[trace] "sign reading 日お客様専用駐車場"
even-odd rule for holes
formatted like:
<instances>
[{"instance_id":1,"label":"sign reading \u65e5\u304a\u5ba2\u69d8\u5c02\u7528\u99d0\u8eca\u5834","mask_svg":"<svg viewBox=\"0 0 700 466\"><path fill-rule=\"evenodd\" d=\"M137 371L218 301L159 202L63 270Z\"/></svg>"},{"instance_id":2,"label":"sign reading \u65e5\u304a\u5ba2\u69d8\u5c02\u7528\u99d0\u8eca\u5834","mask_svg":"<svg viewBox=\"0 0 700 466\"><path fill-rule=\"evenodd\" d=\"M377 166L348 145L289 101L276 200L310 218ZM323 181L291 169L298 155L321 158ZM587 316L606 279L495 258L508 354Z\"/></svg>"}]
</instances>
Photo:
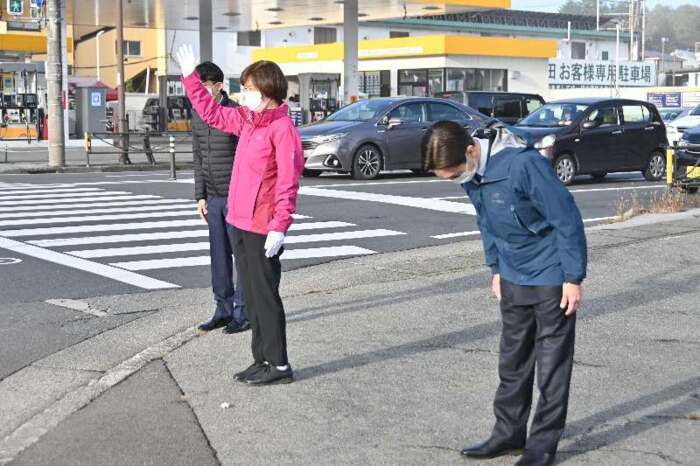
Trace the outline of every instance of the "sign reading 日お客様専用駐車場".
<instances>
[{"instance_id":1,"label":"sign reading \u65e5\u304a\u5ba2\u69d8\u5c02\u7528\u99d0\u8eca\u5834","mask_svg":"<svg viewBox=\"0 0 700 466\"><path fill-rule=\"evenodd\" d=\"M591 61L583 60L551 59L548 66L548 79L550 85L558 85L608 87L614 87L616 84L621 87L652 86L656 84L656 67L654 63L644 62L620 62L618 67L612 61Z\"/></svg>"}]
</instances>

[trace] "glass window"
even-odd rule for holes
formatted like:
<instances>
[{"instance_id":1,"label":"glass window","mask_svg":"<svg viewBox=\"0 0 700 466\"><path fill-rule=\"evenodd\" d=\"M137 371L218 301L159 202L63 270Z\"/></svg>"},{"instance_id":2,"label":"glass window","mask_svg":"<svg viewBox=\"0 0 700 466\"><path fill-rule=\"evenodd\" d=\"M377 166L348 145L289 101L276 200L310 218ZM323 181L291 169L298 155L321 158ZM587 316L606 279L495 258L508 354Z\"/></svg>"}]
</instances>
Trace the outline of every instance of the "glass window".
<instances>
[{"instance_id":1,"label":"glass window","mask_svg":"<svg viewBox=\"0 0 700 466\"><path fill-rule=\"evenodd\" d=\"M137 41L125 40L123 43L124 55L129 56L136 57L141 56L141 42Z\"/></svg>"},{"instance_id":2,"label":"glass window","mask_svg":"<svg viewBox=\"0 0 700 466\"><path fill-rule=\"evenodd\" d=\"M546 104L531 114L519 123L518 125L536 127L552 127L569 126L586 111L588 105L565 103L553 103Z\"/></svg>"},{"instance_id":3,"label":"glass window","mask_svg":"<svg viewBox=\"0 0 700 466\"><path fill-rule=\"evenodd\" d=\"M443 92L444 88L443 84L444 82L444 69L430 69L429 72L429 81L430 95L434 95L438 93Z\"/></svg>"},{"instance_id":4,"label":"glass window","mask_svg":"<svg viewBox=\"0 0 700 466\"><path fill-rule=\"evenodd\" d=\"M324 44L333 43L337 42L337 28L319 27L314 27L314 44Z\"/></svg>"},{"instance_id":5,"label":"glass window","mask_svg":"<svg viewBox=\"0 0 700 466\"><path fill-rule=\"evenodd\" d=\"M241 90L240 78L229 78L229 93L239 93Z\"/></svg>"},{"instance_id":6,"label":"glass window","mask_svg":"<svg viewBox=\"0 0 700 466\"><path fill-rule=\"evenodd\" d=\"M623 105L622 108L623 116L625 124L629 124L646 123L651 121L650 114L649 110L645 107L641 105Z\"/></svg>"},{"instance_id":7,"label":"glass window","mask_svg":"<svg viewBox=\"0 0 700 466\"><path fill-rule=\"evenodd\" d=\"M449 104L437 103L429 103L430 121L439 121L443 120L456 121L461 121L471 119L463 112Z\"/></svg>"},{"instance_id":8,"label":"glass window","mask_svg":"<svg viewBox=\"0 0 700 466\"><path fill-rule=\"evenodd\" d=\"M609 59L609 52L607 51L602 51L601 55L601 59L604 61L608 61Z\"/></svg>"},{"instance_id":9,"label":"glass window","mask_svg":"<svg viewBox=\"0 0 700 466\"><path fill-rule=\"evenodd\" d=\"M414 96L427 96L428 90L428 70L424 69L416 69L414 70L399 70L398 75L399 95Z\"/></svg>"},{"instance_id":10,"label":"glass window","mask_svg":"<svg viewBox=\"0 0 700 466\"><path fill-rule=\"evenodd\" d=\"M539 108L543 105L543 101L537 98L525 97L523 102L525 111L525 117Z\"/></svg>"},{"instance_id":11,"label":"glass window","mask_svg":"<svg viewBox=\"0 0 700 466\"><path fill-rule=\"evenodd\" d=\"M339 110L328 117L326 121L369 121L378 117L387 107L392 102L385 100L363 100L344 107Z\"/></svg>"},{"instance_id":12,"label":"glass window","mask_svg":"<svg viewBox=\"0 0 700 466\"><path fill-rule=\"evenodd\" d=\"M500 92L501 91L507 91L507 70L487 70L490 75L490 84L487 90Z\"/></svg>"},{"instance_id":13,"label":"glass window","mask_svg":"<svg viewBox=\"0 0 700 466\"><path fill-rule=\"evenodd\" d=\"M389 37L392 38L398 38L409 37L410 35L410 33L406 31L390 31L389 33Z\"/></svg>"},{"instance_id":14,"label":"glass window","mask_svg":"<svg viewBox=\"0 0 700 466\"><path fill-rule=\"evenodd\" d=\"M420 123L425 121L424 110L423 104L417 103L408 103L400 106L390 112L389 118L400 118L405 123Z\"/></svg>"},{"instance_id":15,"label":"glass window","mask_svg":"<svg viewBox=\"0 0 700 466\"><path fill-rule=\"evenodd\" d=\"M691 111L690 111L689 115L694 116L700 116L700 105L698 105Z\"/></svg>"},{"instance_id":16,"label":"glass window","mask_svg":"<svg viewBox=\"0 0 700 466\"><path fill-rule=\"evenodd\" d=\"M493 111L492 104L492 94L469 94L469 106L475 109L481 113L488 116L492 116Z\"/></svg>"},{"instance_id":17,"label":"glass window","mask_svg":"<svg viewBox=\"0 0 700 466\"><path fill-rule=\"evenodd\" d=\"M571 59L580 59L582 60L586 58L586 46L585 42L571 42Z\"/></svg>"},{"instance_id":18,"label":"glass window","mask_svg":"<svg viewBox=\"0 0 700 466\"><path fill-rule=\"evenodd\" d=\"M594 127L619 126L619 115L617 107L604 107L593 111L585 121L590 121L595 123Z\"/></svg>"},{"instance_id":19,"label":"glass window","mask_svg":"<svg viewBox=\"0 0 700 466\"><path fill-rule=\"evenodd\" d=\"M519 98L514 98L494 97L494 112L493 116L497 118L506 118L517 119L521 118L521 107Z\"/></svg>"}]
</instances>

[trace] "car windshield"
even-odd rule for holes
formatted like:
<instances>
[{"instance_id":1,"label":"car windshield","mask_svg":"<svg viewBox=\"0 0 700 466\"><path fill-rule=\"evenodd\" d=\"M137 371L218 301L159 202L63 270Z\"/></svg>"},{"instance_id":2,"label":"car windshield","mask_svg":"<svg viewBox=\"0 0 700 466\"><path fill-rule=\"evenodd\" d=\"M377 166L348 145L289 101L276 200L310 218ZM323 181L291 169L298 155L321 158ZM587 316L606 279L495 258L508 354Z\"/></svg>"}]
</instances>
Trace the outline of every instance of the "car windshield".
<instances>
[{"instance_id":1,"label":"car windshield","mask_svg":"<svg viewBox=\"0 0 700 466\"><path fill-rule=\"evenodd\" d=\"M517 126L546 127L554 127L569 126L581 115L588 109L588 105L568 103L552 103L542 106L520 122Z\"/></svg>"},{"instance_id":2,"label":"car windshield","mask_svg":"<svg viewBox=\"0 0 700 466\"><path fill-rule=\"evenodd\" d=\"M354 103L342 108L328 117L327 117L326 121L370 121L378 117L391 102L384 100L364 100L359 102Z\"/></svg>"},{"instance_id":3,"label":"car windshield","mask_svg":"<svg viewBox=\"0 0 700 466\"><path fill-rule=\"evenodd\" d=\"M689 115L694 116L700 116L700 105L697 105L689 114Z\"/></svg>"}]
</instances>

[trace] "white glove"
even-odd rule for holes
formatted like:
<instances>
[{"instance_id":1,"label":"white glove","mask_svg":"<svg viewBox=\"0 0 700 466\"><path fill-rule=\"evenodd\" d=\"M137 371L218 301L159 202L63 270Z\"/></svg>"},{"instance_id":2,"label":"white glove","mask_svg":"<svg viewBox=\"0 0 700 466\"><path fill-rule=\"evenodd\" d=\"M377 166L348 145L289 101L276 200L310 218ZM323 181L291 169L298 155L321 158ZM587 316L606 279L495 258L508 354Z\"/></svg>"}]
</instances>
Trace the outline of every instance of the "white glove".
<instances>
[{"instance_id":1,"label":"white glove","mask_svg":"<svg viewBox=\"0 0 700 466\"><path fill-rule=\"evenodd\" d=\"M283 233L275 231L270 231L267 236L264 247L265 251L265 255L267 258L271 258L277 255L284 242L285 236Z\"/></svg>"},{"instance_id":2,"label":"white glove","mask_svg":"<svg viewBox=\"0 0 700 466\"><path fill-rule=\"evenodd\" d=\"M198 63L198 60L195 56L192 45L188 44L184 44L180 46L175 54L175 59L179 66L184 77L186 77L193 73Z\"/></svg>"}]
</instances>

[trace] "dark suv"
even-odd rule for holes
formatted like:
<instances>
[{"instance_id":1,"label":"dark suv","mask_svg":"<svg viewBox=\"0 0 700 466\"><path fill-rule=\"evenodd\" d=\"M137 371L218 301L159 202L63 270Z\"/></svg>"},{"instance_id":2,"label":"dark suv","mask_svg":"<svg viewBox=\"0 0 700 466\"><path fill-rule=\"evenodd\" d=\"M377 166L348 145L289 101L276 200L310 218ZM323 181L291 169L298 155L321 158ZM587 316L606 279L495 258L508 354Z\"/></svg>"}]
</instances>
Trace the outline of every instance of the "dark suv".
<instances>
[{"instance_id":1,"label":"dark suv","mask_svg":"<svg viewBox=\"0 0 700 466\"><path fill-rule=\"evenodd\" d=\"M700 181L700 125L685 131L676 148L677 177L681 180L681 185L693 192L697 192Z\"/></svg>"},{"instance_id":2,"label":"dark suv","mask_svg":"<svg viewBox=\"0 0 700 466\"><path fill-rule=\"evenodd\" d=\"M435 97L443 98L453 100L476 110L485 115L498 119L507 124L515 124L546 103L540 95L534 94L503 92L469 91L449 91L435 94Z\"/></svg>"},{"instance_id":3,"label":"dark suv","mask_svg":"<svg viewBox=\"0 0 700 466\"><path fill-rule=\"evenodd\" d=\"M657 181L664 176L666 168L665 150L668 146L665 126L655 106L647 102L623 99L595 98L582 98L549 102L516 125L531 134L534 140L539 140L539 147L546 149L547 155L551 157L559 178L565 184L569 185L577 174L589 174L596 178L603 178L610 172L641 171L647 180Z\"/></svg>"}]
</instances>

